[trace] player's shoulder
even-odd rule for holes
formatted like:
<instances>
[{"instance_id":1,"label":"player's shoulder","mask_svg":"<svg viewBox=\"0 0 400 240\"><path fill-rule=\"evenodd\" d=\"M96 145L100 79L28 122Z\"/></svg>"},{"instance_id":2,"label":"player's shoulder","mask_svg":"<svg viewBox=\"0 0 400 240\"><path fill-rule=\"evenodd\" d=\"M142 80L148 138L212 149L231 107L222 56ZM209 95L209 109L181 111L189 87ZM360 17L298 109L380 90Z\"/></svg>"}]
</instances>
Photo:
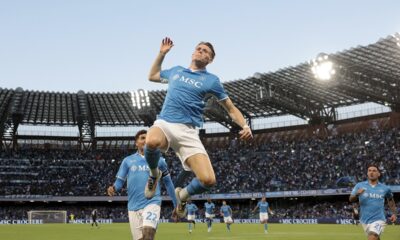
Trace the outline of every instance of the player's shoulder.
<instances>
[{"instance_id":1,"label":"player's shoulder","mask_svg":"<svg viewBox=\"0 0 400 240\"><path fill-rule=\"evenodd\" d=\"M381 182L379 182L378 185L379 187L386 190L390 190L390 187L387 185Z\"/></svg>"},{"instance_id":2,"label":"player's shoulder","mask_svg":"<svg viewBox=\"0 0 400 240\"><path fill-rule=\"evenodd\" d=\"M212 79L214 81L220 81L220 78L216 75L207 71L206 70L205 74L208 79Z\"/></svg>"},{"instance_id":3,"label":"player's shoulder","mask_svg":"<svg viewBox=\"0 0 400 240\"><path fill-rule=\"evenodd\" d=\"M359 182L354 186L358 188L359 187L365 186L368 185L368 181L363 181Z\"/></svg>"},{"instance_id":4,"label":"player's shoulder","mask_svg":"<svg viewBox=\"0 0 400 240\"><path fill-rule=\"evenodd\" d=\"M185 70L186 69L188 69L182 66L178 65L173 67L169 69L172 71L181 72Z\"/></svg>"},{"instance_id":5,"label":"player's shoulder","mask_svg":"<svg viewBox=\"0 0 400 240\"><path fill-rule=\"evenodd\" d=\"M123 161L124 162L130 161L136 159L137 156L135 156L139 154L135 153L130 155L129 155L124 158Z\"/></svg>"}]
</instances>

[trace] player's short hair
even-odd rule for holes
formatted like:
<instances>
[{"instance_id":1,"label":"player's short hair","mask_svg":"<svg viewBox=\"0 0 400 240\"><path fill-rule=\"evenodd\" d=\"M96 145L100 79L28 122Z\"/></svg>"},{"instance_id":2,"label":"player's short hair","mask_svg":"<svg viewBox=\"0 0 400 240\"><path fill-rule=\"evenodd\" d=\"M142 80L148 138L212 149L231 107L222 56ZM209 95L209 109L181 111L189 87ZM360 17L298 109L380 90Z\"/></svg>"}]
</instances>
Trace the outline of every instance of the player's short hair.
<instances>
[{"instance_id":1,"label":"player's short hair","mask_svg":"<svg viewBox=\"0 0 400 240\"><path fill-rule=\"evenodd\" d=\"M145 129L138 131L135 136L135 141L137 141L140 136L140 135L148 133L147 132L147 130L143 130Z\"/></svg>"},{"instance_id":2,"label":"player's short hair","mask_svg":"<svg viewBox=\"0 0 400 240\"><path fill-rule=\"evenodd\" d=\"M370 163L367 165L367 169L369 169L370 167L374 167L378 170L379 174L381 171L379 167L376 163Z\"/></svg>"},{"instance_id":3,"label":"player's short hair","mask_svg":"<svg viewBox=\"0 0 400 240\"><path fill-rule=\"evenodd\" d=\"M211 55L212 59L214 59L216 55L215 52L213 45L209 42L205 42L204 41L200 42L197 46L201 45L205 45L209 47L211 50Z\"/></svg>"}]
</instances>

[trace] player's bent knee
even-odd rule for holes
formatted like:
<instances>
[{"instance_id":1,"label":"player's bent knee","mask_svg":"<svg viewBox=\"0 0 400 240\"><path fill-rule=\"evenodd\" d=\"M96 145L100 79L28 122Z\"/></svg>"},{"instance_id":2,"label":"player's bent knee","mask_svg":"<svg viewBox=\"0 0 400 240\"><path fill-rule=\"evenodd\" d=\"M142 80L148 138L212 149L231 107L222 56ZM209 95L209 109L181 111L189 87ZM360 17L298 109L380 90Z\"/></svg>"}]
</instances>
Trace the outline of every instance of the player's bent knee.
<instances>
[{"instance_id":1,"label":"player's bent knee","mask_svg":"<svg viewBox=\"0 0 400 240\"><path fill-rule=\"evenodd\" d=\"M160 147L162 143L160 139L159 138L151 137L147 137L146 140L146 146L151 149L155 149L160 148Z\"/></svg>"},{"instance_id":2,"label":"player's bent knee","mask_svg":"<svg viewBox=\"0 0 400 240\"><path fill-rule=\"evenodd\" d=\"M216 180L215 176L206 176L208 177L204 177L198 180L203 184L203 185L209 188L214 186L216 184Z\"/></svg>"},{"instance_id":3,"label":"player's bent knee","mask_svg":"<svg viewBox=\"0 0 400 240\"><path fill-rule=\"evenodd\" d=\"M143 240L153 240L155 235L156 230L154 228L148 227L144 227L143 230Z\"/></svg>"},{"instance_id":4,"label":"player's bent knee","mask_svg":"<svg viewBox=\"0 0 400 240\"><path fill-rule=\"evenodd\" d=\"M374 232L369 232L368 235L368 240L379 240L380 239L379 235Z\"/></svg>"}]
</instances>

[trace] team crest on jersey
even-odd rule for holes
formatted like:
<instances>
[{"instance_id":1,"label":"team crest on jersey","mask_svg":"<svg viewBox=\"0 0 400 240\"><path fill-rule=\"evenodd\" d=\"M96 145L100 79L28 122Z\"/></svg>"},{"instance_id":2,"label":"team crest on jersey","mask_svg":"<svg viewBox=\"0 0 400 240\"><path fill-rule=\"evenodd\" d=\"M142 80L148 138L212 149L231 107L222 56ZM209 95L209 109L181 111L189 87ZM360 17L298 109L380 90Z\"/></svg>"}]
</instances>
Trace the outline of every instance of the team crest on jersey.
<instances>
[{"instance_id":1,"label":"team crest on jersey","mask_svg":"<svg viewBox=\"0 0 400 240\"><path fill-rule=\"evenodd\" d=\"M172 80L176 80L179 79L180 75L179 74L175 74L172 78Z\"/></svg>"}]
</instances>

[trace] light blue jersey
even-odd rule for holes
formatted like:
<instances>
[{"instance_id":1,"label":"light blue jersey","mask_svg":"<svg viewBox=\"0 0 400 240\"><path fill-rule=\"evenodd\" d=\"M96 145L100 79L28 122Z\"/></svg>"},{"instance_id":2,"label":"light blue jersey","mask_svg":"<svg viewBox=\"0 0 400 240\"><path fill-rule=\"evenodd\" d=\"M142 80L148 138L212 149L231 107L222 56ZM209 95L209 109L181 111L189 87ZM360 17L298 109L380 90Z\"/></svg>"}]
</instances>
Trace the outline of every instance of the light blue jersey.
<instances>
[{"instance_id":1,"label":"light blue jersey","mask_svg":"<svg viewBox=\"0 0 400 240\"><path fill-rule=\"evenodd\" d=\"M168 89L159 118L172 123L180 123L189 124L194 126L201 127L203 121L202 116L205 105L204 100L207 94L213 95L220 101L228 98L218 77L204 70L194 72L189 69L179 66L177 66L170 69L160 71L160 77L162 82L168 82Z\"/></svg>"},{"instance_id":2,"label":"light blue jersey","mask_svg":"<svg viewBox=\"0 0 400 240\"><path fill-rule=\"evenodd\" d=\"M221 212L222 212L224 217L230 217L231 215L231 209L229 205L222 205L221 208Z\"/></svg>"},{"instance_id":3,"label":"light blue jersey","mask_svg":"<svg viewBox=\"0 0 400 240\"><path fill-rule=\"evenodd\" d=\"M209 214L213 214L215 207L214 203L211 202L211 203L206 202L204 205L205 209L205 212Z\"/></svg>"},{"instance_id":4,"label":"light blue jersey","mask_svg":"<svg viewBox=\"0 0 400 240\"><path fill-rule=\"evenodd\" d=\"M358 190L362 188L366 190L359 196L360 210L360 222L364 224L369 224L379 220L386 221L384 210L384 206L385 198L392 198L393 195L389 187L383 184L378 182L378 184L374 186L371 186L368 181L357 183L350 195L356 195Z\"/></svg>"},{"instance_id":5,"label":"light blue jersey","mask_svg":"<svg viewBox=\"0 0 400 240\"><path fill-rule=\"evenodd\" d=\"M259 201L257 205L259 209L259 212L262 213L266 213L268 212L269 204L270 203L266 202Z\"/></svg>"},{"instance_id":6,"label":"light blue jersey","mask_svg":"<svg viewBox=\"0 0 400 240\"><path fill-rule=\"evenodd\" d=\"M195 215L195 213L198 209L196 205L193 203L188 204L186 206L188 216L189 215Z\"/></svg>"},{"instance_id":7,"label":"light blue jersey","mask_svg":"<svg viewBox=\"0 0 400 240\"><path fill-rule=\"evenodd\" d=\"M127 181L128 193L128 211L136 211L142 209L146 206L150 204L155 204L160 205L161 203L160 184L157 185L156 193L154 197L150 199L146 198L143 191L147 182L149 175L149 168L147 162L144 157L137 153L136 153L125 158L122 163L117 174L117 180ZM163 177L169 174L168 170L167 165L164 158L160 158L158 163L158 167L161 171ZM116 183L114 185L117 191L119 190Z\"/></svg>"}]
</instances>

